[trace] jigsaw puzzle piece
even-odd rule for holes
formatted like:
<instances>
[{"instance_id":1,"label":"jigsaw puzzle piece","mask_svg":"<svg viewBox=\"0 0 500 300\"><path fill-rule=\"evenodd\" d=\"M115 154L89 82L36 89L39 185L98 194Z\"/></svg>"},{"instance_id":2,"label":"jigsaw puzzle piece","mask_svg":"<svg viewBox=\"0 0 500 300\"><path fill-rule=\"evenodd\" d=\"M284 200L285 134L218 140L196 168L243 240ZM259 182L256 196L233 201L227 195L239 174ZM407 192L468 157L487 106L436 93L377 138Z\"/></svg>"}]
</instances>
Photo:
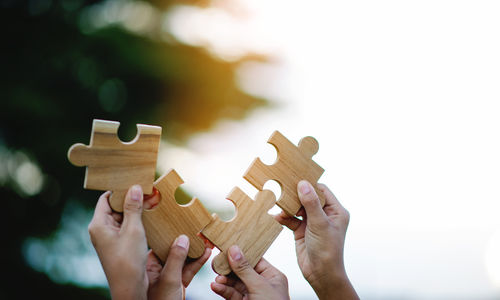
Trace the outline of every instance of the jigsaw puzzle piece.
<instances>
[{"instance_id":1,"label":"jigsaw puzzle piece","mask_svg":"<svg viewBox=\"0 0 500 300\"><path fill-rule=\"evenodd\" d=\"M144 210L142 217L148 243L155 254L164 262L168 255L171 245L179 235L184 234L190 238L190 246L188 256L192 258L198 258L204 253L205 247L203 239L198 236L202 229L208 225L213 219L209 212L205 208L199 200L195 198L189 203L185 205L178 204L175 198L175 191L184 182L173 168L157 180L154 185L159 192L161 197L160 203L150 210Z\"/></svg>"},{"instance_id":2,"label":"jigsaw puzzle piece","mask_svg":"<svg viewBox=\"0 0 500 300\"><path fill-rule=\"evenodd\" d=\"M68 150L68 160L76 166L87 166L85 175L84 188L95 190L111 190L110 204L113 209L119 212L123 211L123 202L128 189L135 184L140 184L145 194L150 194L152 190L155 174L157 157L161 134L161 127L139 124L137 126L137 135L131 142L125 143L120 140L117 135L120 122L101 120L93 120L91 137L89 145L75 144Z\"/></svg>"},{"instance_id":3,"label":"jigsaw puzzle piece","mask_svg":"<svg viewBox=\"0 0 500 300\"><path fill-rule=\"evenodd\" d=\"M223 275L228 275L231 271L227 258L227 250L233 245L238 245L251 266L254 267L270 246L282 230L282 226L271 216L267 212L275 205L275 195L269 190L260 191L257 195L255 201L246 195L242 190L236 187L232 190L227 199L233 202L236 208L236 214L234 218L227 222L221 220L214 214L214 221L202 230L202 234L214 244L221 252L212 260L212 267L216 273Z\"/></svg>"},{"instance_id":4,"label":"jigsaw puzzle piece","mask_svg":"<svg viewBox=\"0 0 500 300\"><path fill-rule=\"evenodd\" d=\"M314 187L325 170L312 160L312 156L317 153L319 146L318 142L312 137L306 137L302 138L297 147L292 143L278 131L275 131L267 141L276 148L277 154L277 159L273 165L265 165L258 157L254 160L243 176L246 180L259 190L263 189L265 183L270 180L276 180L281 187L281 196L277 203L278 206L289 215L293 216L298 212L301 207L297 192L297 185L300 180L308 180ZM316 187L315 189L323 206L325 202L324 195Z\"/></svg>"}]
</instances>

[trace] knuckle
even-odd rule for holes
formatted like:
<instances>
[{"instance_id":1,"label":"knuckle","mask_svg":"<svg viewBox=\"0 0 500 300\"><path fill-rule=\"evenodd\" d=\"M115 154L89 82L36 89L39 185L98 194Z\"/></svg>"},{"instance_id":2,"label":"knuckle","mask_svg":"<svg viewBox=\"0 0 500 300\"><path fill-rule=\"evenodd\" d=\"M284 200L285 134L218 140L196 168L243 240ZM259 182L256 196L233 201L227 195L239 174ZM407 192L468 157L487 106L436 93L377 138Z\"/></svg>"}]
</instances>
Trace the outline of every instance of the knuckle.
<instances>
[{"instance_id":1,"label":"knuckle","mask_svg":"<svg viewBox=\"0 0 500 300\"><path fill-rule=\"evenodd\" d=\"M101 230L100 226L92 222L88 225L88 231L91 241L93 244L95 246L97 238L98 235Z\"/></svg>"},{"instance_id":2,"label":"knuckle","mask_svg":"<svg viewBox=\"0 0 500 300\"><path fill-rule=\"evenodd\" d=\"M348 223L349 225L350 219L350 212L346 209L344 209L343 212L343 218L347 226Z\"/></svg>"},{"instance_id":3,"label":"knuckle","mask_svg":"<svg viewBox=\"0 0 500 300\"><path fill-rule=\"evenodd\" d=\"M187 249L184 248L177 245L173 245L169 253L169 259L180 260L186 259L185 258L187 253Z\"/></svg>"},{"instance_id":4,"label":"knuckle","mask_svg":"<svg viewBox=\"0 0 500 300\"><path fill-rule=\"evenodd\" d=\"M142 206L140 202L138 201L125 201L124 206L124 211L136 212L141 210Z\"/></svg>"},{"instance_id":5,"label":"knuckle","mask_svg":"<svg viewBox=\"0 0 500 300\"><path fill-rule=\"evenodd\" d=\"M304 205L313 205L317 203L315 202L319 202L319 198L317 194L314 191L303 197L303 201Z\"/></svg>"},{"instance_id":6,"label":"knuckle","mask_svg":"<svg viewBox=\"0 0 500 300\"><path fill-rule=\"evenodd\" d=\"M279 270L278 277L280 280L281 281L287 283L288 283L288 280L284 273L283 273L280 271Z\"/></svg>"},{"instance_id":7,"label":"knuckle","mask_svg":"<svg viewBox=\"0 0 500 300\"><path fill-rule=\"evenodd\" d=\"M242 259L242 260L236 263L233 267L233 271L234 271L237 273L241 273L246 271L250 269L251 269L250 265L246 259Z\"/></svg>"},{"instance_id":8,"label":"knuckle","mask_svg":"<svg viewBox=\"0 0 500 300\"><path fill-rule=\"evenodd\" d=\"M95 233L95 224L91 222L88 226L88 229L87 227L90 236L93 236Z\"/></svg>"}]
</instances>

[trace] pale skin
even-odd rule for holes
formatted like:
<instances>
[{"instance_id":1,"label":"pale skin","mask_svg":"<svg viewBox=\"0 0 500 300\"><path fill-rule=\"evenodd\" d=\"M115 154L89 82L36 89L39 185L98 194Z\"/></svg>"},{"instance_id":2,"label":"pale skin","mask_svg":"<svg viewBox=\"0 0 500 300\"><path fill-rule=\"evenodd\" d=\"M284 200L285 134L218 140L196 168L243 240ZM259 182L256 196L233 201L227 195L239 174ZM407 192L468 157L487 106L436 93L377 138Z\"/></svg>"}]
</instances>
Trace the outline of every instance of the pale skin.
<instances>
[{"instance_id":1,"label":"pale skin","mask_svg":"<svg viewBox=\"0 0 500 300\"><path fill-rule=\"evenodd\" d=\"M275 217L276 220L294 232L297 260L303 275L320 299L360 299L350 282L344 267L343 253L345 237L349 221L349 213L340 203L329 189L324 184L318 184L318 188L326 197L325 207L321 207L319 199L313 187L306 180L298 183L298 193L300 201L303 207L298 214L302 219L290 216L283 212ZM283 274L264 260L259 261L253 272L247 269L246 274L242 273L236 262L231 260L231 251L228 256L232 270L240 278L231 278L224 276L218 276L212 286L212 290L226 299L289 299L287 280Z\"/></svg>"},{"instance_id":2,"label":"pale skin","mask_svg":"<svg viewBox=\"0 0 500 300\"><path fill-rule=\"evenodd\" d=\"M174 242L163 267L159 260L152 251L148 251L144 229L141 218L142 211L144 206L142 189L137 185L130 188L125 199L123 214L112 212L108 201L110 193L106 192L99 198L92 221L89 225L89 235L99 257L108 281L112 299L185 299L185 289L199 270L211 255L211 249L207 248L202 256L193 262L185 263L189 246L189 238L184 235L179 236Z\"/></svg>"}]
</instances>

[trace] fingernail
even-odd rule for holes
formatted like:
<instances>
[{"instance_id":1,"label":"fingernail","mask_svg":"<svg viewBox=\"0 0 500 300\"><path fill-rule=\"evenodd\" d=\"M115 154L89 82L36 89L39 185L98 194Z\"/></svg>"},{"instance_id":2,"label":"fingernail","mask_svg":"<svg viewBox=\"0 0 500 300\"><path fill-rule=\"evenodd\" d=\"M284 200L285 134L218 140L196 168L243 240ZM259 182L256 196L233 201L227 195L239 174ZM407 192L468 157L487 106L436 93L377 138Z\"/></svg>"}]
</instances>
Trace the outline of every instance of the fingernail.
<instances>
[{"instance_id":1,"label":"fingernail","mask_svg":"<svg viewBox=\"0 0 500 300\"><path fill-rule=\"evenodd\" d=\"M138 185L133 185L130 192L131 194L131 200L136 201L140 201L142 196L142 188Z\"/></svg>"},{"instance_id":2,"label":"fingernail","mask_svg":"<svg viewBox=\"0 0 500 300\"><path fill-rule=\"evenodd\" d=\"M189 238L185 235L181 235L176 239L175 244L178 246L185 249L188 249Z\"/></svg>"},{"instance_id":3,"label":"fingernail","mask_svg":"<svg viewBox=\"0 0 500 300\"><path fill-rule=\"evenodd\" d=\"M242 255L241 251L239 247L235 245L229 248L229 253L231 257L234 261L238 261L242 259Z\"/></svg>"},{"instance_id":4,"label":"fingernail","mask_svg":"<svg viewBox=\"0 0 500 300\"><path fill-rule=\"evenodd\" d=\"M300 193L304 195L306 195L310 193L311 191L311 187L309 183L303 180L301 181L300 181L298 185Z\"/></svg>"},{"instance_id":5,"label":"fingernail","mask_svg":"<svg viewBox=\"0 0 500 300\"><path fill-rule=\"evenodd\" d=\"M223 292L225 287L223 284L220 284L216 282L213 282L211 285L212 289L217 292Z\"/></svg>"},{"instance_id":6,"label":"fingernail","mask_svg":"<svg viewBox=\"0 0 500 300\"><path fill-rule=\"evenodd\" d=\"M227 282L227 280L225 276L219 275L215 278L216 283L218 283L223 284Z\"/></svg>"}]
</instances>

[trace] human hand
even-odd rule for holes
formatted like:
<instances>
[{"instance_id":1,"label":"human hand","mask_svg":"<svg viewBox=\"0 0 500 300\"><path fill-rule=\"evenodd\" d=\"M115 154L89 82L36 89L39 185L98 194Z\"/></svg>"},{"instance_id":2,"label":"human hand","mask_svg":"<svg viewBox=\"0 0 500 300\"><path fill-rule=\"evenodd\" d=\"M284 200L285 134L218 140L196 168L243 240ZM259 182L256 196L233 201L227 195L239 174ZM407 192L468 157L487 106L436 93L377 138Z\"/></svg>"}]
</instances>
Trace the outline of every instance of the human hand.
<instances>
[{"instance_id":1,"label":"human hand","mask_svg":"<svg viewBox=\"0 0 500 300\"><path fill-rule=\"evenodd\" d=\"M298 183L298 193L300 201L303 207L297 215L302 217L302 220L292 216L288 216L283 212L275 217L277 221L294 231L297 258L299 266L305 278L313 288L320 299L359 299L347 276L344 265L343 255L345 236L349 221L349 213L340 203L329 189L324 184L318 184L318 189L326 196L325 206L322 208L317 194L309 182L303 180Z\"/></svg>"},{"instance_id":2,"label":"human hand","mask_svg":"<svg viewBox=\"0 0 500 300\"><path fill-rule=\"evenodd\" d=\"M206 261L210 255L210 249L206 249L204 254L197 260L184 266L185 261L189 247L189 239L185 236L178 237L174 243L163 268L158 259L150 250L148 254L145 234L141 218L143 207L143 194L140 186L134 186L129 189L124 202L124 214L113 212L107 202L111 192L106 192L100 197L95 210L94 216L89 226L90 237L98 255L109 283L110 291L113 299L146 299L149 295L152 300L167 295L180 299L183 295L185 286L187 286L196 273Z\"/></svg>"},{"instance_id":3,"label":"human hand","mask_svg":"<svg viewBox=\"0 0 500 300\"><path fill-rule=\"evenodd\" d=\"M228 251L228 258L229 264L234 273L238 276L237 278L225 276L217 276L215 282L211 283L211 289L216 293L225 299L238 300L243 299L247 300L252 299L289 299L288 288L288 284L286 276L274 267L263 258L258 262L254 269L249 265L238 246L232 246Z\"/></svg>"},{"instance_id":4,"label":"human hand","mask_svg":"<svg viewBox=\"0 0 500 300\"><path fill-rule=\"evenodd\" d=\"M211 255L211 249L207 247L201 257L189 263L185 264L189 248L189 239L186 235L181 235L173 243L168 255L164 267L152 251L149 252L146 267L149 285L148 292L148 299L185 299L185 290L194 277Z\"/></svg>"},{"instance_id":5,"label":"human hand","mask_svg":"<svg viewBox=\"0 0 500 300\"><path fill-rule=\"evenodd\" d=\"M99 199L94 214L93 218L88 228L91 240L99 257L108 281L112 298L117 299L146 299L148 280L146 273L147 247L144 229L142 223L141 217L143 202L143 196L141 187L136 185L130 188L125 198L123 214L112 211L109 205L108 200L111 192L106 192Z\"/></svg>"}]
</instances>

